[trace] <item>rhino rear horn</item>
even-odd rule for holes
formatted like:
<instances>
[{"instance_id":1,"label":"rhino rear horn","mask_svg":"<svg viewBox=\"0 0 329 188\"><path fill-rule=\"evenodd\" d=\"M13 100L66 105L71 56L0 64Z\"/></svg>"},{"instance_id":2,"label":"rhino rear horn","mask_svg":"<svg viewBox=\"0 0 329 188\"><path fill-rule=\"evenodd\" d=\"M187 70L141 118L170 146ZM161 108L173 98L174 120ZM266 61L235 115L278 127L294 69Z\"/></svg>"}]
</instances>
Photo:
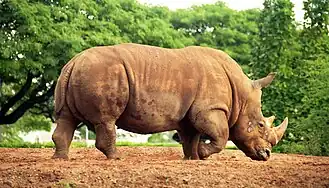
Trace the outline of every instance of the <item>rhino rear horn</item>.
<instances>
[{"instance_id":1,"label":"rhino rear horn","mask_svg":"<svg viewBox=\"0 0 329 188\"><path fill-rule=\"evenodd\" d=\"M267 126L272 128L273 126L274 128L273 124L275 117L276 116L270 116L272 117L265 118L265 121Z\"/></svg>"},{"instance_id":2,"label":"rhino rear horn","mask_svg":"<svg viewBox=\"0 0 329 188\"><path fill-rule=\"evenodd\" d=\"M260 89L266 87L271 84L271 83L275 77L276 73L274 72L269 73L266 77L256 80L252 81L254 82L252 83L254 88Z\"/></svg>"}]
</instances>

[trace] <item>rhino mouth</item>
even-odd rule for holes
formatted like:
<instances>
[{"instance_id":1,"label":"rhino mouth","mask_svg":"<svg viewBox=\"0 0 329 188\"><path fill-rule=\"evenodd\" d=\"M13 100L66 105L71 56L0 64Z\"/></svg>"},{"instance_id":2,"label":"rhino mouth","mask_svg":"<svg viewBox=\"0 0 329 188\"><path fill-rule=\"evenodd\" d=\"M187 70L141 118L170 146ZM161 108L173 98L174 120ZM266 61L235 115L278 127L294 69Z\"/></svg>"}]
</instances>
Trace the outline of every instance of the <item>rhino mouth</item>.
<instances>
[{"instance_id":1,"label":"rhino mouth","mask_svg":"<svg viewBox=\"0 0 329 188\"><path fill-rule=\"evenodd\" d=\"M269 160L271 154L271 150L268 148L262 148L264 149L260 149L253 151L255 152L246 153L247 156L253 160L261 161L265 161Z\"/></svg>"},{"instance_id":2,"label":"rhino mouth","mask_svg":"<svg viewBox=\"0 0 329 188\"><path fill-rule=\"evenodd\" d=\"M271 150L267 148L263 149L261 149L256 152L256 153L258 160L267 161L270 157L271 154Z\"/></svg>"}]
</instances>

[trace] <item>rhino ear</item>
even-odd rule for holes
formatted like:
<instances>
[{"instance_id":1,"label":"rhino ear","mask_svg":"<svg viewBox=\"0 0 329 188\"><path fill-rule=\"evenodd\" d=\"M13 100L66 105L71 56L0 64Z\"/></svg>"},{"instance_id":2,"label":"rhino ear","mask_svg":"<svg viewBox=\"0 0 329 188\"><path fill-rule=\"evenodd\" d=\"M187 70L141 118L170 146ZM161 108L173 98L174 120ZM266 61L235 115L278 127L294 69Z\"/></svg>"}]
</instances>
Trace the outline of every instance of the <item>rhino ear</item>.
<instances>
[{"instance_id":1,"label":"rhino ear","mask_svg":"<svg viewBox=\"0 0 329 188\"><path fill-rule=\"evenodd\" d=\"M272 73L269 73L266 77L256 80L253 81L252 84L255 89L260 89L266 87L271 84L271 83L275 77L276 73L274 72L270 72Z\"/></svg>"}]
</instances>

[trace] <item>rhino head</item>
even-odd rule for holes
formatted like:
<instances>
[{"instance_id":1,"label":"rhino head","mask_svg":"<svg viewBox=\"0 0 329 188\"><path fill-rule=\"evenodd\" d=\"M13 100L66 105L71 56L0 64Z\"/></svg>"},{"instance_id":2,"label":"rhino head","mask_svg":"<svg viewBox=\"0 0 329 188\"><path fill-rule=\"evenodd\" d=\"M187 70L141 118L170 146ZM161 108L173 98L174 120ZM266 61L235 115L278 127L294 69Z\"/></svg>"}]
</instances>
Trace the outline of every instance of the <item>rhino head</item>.
<instances>
[{"instance_id":1,"label":"rhino head","mask_svg":"<svg viewBox=\"0 0 329 188\"><path fill-rule=\"evenodd\" d=\"M275 73L271 73L264 78L257 80L252 81L251 87L252 87L251 91L247 97L246 103L242 109L234 126L230 130L230 138L238 148L244 152L247 156L254 160L268 160L270 156L272 147L278 143L283 136L288 124L288 118L286 118L279 126L275 127L273 126L274 116L268 117L264 117L261 110L261 96L262 92L261 89L268 86L273 80L275 76Z\"/></svg>"}]
</instances>

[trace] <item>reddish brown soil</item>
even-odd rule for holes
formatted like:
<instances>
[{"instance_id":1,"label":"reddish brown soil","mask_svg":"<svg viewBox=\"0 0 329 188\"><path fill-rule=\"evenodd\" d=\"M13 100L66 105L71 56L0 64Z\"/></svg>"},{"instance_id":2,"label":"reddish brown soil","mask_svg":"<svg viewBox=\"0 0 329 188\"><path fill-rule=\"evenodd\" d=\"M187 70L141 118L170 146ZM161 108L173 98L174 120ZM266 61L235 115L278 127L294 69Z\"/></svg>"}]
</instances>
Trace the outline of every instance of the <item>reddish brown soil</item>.
<instances>
[{"instance_id":1,"label":"reddish brown soil","mask_svg":"<svg viewBox=\"0 0 329 188\"><path fill-rule=\"evenodd\" d=\"M266 162L253 161L246 157L241 151L227 150L212 156L208 159L203 161L190 161L182 160L182 148L152 147L119 147L118 150L121 156L121 160L106 160L104 156L96 149L71 149L70 154L70 160L66 161L62 160L54 160L50 159L53 153L53 149L0 149L0 187L114 187L216 187L298 187L302 188L307 187L329 187L329 157L320 157L296 155L273 154L270 160Z\"/></svg>"}]
</instances>

